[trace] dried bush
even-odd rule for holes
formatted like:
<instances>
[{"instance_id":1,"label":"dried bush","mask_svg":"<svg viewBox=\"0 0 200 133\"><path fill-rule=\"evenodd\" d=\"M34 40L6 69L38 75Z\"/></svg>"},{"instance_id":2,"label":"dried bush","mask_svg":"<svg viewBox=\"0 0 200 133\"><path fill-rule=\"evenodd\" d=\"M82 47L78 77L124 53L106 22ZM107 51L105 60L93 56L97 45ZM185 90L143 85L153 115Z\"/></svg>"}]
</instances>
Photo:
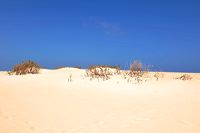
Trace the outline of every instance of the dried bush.
<instances>
[{"instance_id":1,"label":"dried bush","mask_svg":"<svg viewBox=\"0 0 200 133\"><path fill-rule=\"evenodd\" d=\"M12 71L12 73L17 74L15 75L19 75L30 74L28 73L32 74L36 74L39 73L40 67L38 64L32 61L26 61L24 62L23 62L20 64L15 65Z\"/></svg>"},{"instance_id":2,"label":"dried bush","mask_svg":"<svg viewBox=\"0 0 200 133\"><path fill-rule=\"evenodd\" d=\"M72 82L72 74L70 74L68 78L68 82Z\"/></svg>"},{"instance_id":3,"label":"dried bush","mask_svg":"<svg viewBox=\"0 0 200 133\"><path fill-rule=\"evenodd\" d=\"M132 77L143 77L141 76L145 73L144 72L142 69L142 63L139 61L133 61L133 62L130 66L130 71L129 75Z\"/></svg>"},{"instance_id":4,"label":"dried bush","mask_svg":"<svg viewBox=\"0 0 200 133\"><path fill-rule=\"evenodd\" d=\"M147 82L145 81L147 81L149 69L147 68L143 69L142 64L140 61L135 60L135 62L134 60L130 66L130 67L129 71L123 72L122 75L123 73L123 78L128 80L126 81L128 82L132 82L136 81L137 83L141 83L143 81Z\"/></svg>"},{"instance_id":5,"label":"dried bush","mask_svg":"<svg viewBox=\"0 0 200 133\"><path fill-rule=\"evenodd\" d=\"M160 79L158 78L163 78L164 76L164 74L159 72L155 72L155 74L153 76L158 80Z\"/></svg>"},{"instance_id":6,"label":"dried bush","mask_svg":"<svg viewBox=\"0 0 200 133\"><path fill-rule=\"evenodd\" d=\"M120 65L113 66L107 65L91 65L87 68L89 69L98 68L108 68L120 70Z\"/></svg>"},{"instance_id":7,"label":"dried bush","mask_svg":"<svg viewBox=\"0 0 200 133\"><path fill-rule=\"evenodd\" d=\"M122 74L123 78L126 79L130 77L129 74L131 72L126 71L123 71Z\"/></svg>"},{"instance_id":8,"label":"dried bush","mask_svg":"<svg viewBox=\"0 0 200 133\"><path fill-rule=\"evenodd\" d=\"M66 68L66 66L59 66L55 67L55 69L59 69Z\"/></svg>"},{"instance_id":9,"label":"dried bush","mask_svg":"<svg viewBox=\"0 0 200 133\"><path fill-rule=\"evenodd\" d=\"M91 79L98 78L96 79L102 78L100 79L106 80L110 79L110 76L115 74L119 74L120 72L120 67L118 66L114 66L100 65L94 66L96 65L93 65L89 67L86 73L87 77L91 77Z\"/></svg>"},{"instance_id":10,"label":"dried bush","mask_svg":"<svg viewBox=\"0 0 200 133\"><path fill-rule=\"evenodd\" d=\"M74 66L73 68L81 69L81 66Z\"/></svg>"},{"instance_id":11,"label":"dried bush","mask_svg":"<svg viewBox=\"0 0 200 133\"><path fill-rule=\"evenodd\" d=\"M9 75L13 75L12 71L7 71L8 76Z\"/></svg>"},{"instance_id":12,"label":"dried bush","mask_svg":"<svg viewBox=\"0 0 200 133\"><path fill-rule=\"evenodd\" d=\"M185 80L191 80L193 78L188 74L185 74L181 75L181 76L176 78L176 79Z\"/></svg>"},{"instance_id":13,"label":"dried bush","mask_svg":"<svg viewBox=\"0 0 200 133\"><path fill-rule=\"evenodd\" d=\"M61 69L69 67L74 68L81 69L81 66L57 66L59 67L55 67L55 69Z\"/></svg>"}]
</instances>

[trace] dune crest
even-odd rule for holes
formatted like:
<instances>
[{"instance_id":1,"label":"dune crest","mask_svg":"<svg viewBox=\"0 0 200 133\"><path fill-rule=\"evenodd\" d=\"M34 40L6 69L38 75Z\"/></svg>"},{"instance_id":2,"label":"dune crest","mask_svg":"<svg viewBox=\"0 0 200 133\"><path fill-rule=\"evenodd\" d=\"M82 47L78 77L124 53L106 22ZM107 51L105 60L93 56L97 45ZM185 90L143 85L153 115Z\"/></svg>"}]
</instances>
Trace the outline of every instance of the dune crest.
<instances>
[{"instance_id":1,"label":"dune crest","mask_svg":"<svg viewBox=\"0 0 200 133\"><path fill-rule=\"evenodd\" d=\"M193 79L184 81L176 78L184 74L182 73L177 73L161 72L164 76L158 80L154 76L156 72L150 72L146 82L139 83L129 82L120 75L113 75L110 79L105 81L96 79L90 80L90 78L85 76L86 70L74 68L62 68L55 70L41 69L39 73L40 74L16 75L9 76L6 72L0 72L0 132L3 133L57 133L107 133L111 132L116 133L130 133L134 132L139 133L169 133L173 132L182 133L198 133L200 130L200 90L199 86L200 80L200 74L189 74ZM71 82L67 81L69 77L71 77Z\"/></svg>"}]
</instances>

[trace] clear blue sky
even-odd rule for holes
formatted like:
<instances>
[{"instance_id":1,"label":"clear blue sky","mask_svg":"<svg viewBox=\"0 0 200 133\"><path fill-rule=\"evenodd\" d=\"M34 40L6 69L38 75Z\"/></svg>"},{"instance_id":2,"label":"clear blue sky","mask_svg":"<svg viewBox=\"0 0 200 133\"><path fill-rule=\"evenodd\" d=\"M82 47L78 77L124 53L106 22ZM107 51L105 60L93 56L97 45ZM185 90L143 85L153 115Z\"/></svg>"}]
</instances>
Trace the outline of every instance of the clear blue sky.
<instances>
[{"instance_id":1,"label":"clear blue sky","mask_svg":"<svg viewBox=\"0 0 200 133\"><path fill-rule=\"evenodd\" d=\"M86 0L7 0L0 0L0 70L7 70L11 69L13 65L22 61L30 59L37 62L46 68L53 68L59 66L75 66L79 65L86 67L91 64L96 64L121 65L123 69L130 61L134 59L140 60L145 64L149 64L154 65L154 69L165 71L177 71L200 72L200 1L198 0L134 0Z\"/></svg>"}]
</instances>

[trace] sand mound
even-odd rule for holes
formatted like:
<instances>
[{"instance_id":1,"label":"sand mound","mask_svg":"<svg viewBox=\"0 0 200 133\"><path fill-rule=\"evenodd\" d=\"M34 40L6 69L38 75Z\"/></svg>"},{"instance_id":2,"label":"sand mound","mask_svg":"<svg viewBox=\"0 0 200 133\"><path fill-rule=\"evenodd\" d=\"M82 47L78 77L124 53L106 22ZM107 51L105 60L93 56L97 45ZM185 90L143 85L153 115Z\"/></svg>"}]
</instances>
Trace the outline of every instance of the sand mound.
<instances>
[{"instance_id":1,"label":"sand mound","mask_svg":"<svg viewBox=\"0 0 200 133\"><path fill-rule=\"evenodd\" d=\"M157 81L152 75L155 73L150 73L151 77L148 81L140 84L128 83L121 76L117 75L106 81L91 80L84 76L85 70L73 68L61 68L63 69L53 70L41 69L40 74L28 75L22 75L18 76L14 75L10 76L5 72L0 72L0 133L134 133L170 133L174 132L179 133L200 133L200 87L199 89L200 78L200 74L190 74L194 79L187 81L177 80L174 78L183 74L179 73L163 73L164 77ZM71 75L72 81L69 83L67 79Z\"/></svg>"}]
</instances>

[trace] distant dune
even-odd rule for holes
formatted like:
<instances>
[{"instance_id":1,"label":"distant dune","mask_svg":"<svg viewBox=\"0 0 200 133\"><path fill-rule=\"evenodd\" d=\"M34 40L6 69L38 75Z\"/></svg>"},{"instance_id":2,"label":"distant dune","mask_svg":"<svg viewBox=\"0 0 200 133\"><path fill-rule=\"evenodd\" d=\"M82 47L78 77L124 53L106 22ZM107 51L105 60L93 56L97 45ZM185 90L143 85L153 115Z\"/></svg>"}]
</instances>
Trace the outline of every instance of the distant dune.
<instances>
[{"instance_id":1,"label":"distant dune","mask_svg":"<svg viewBox=\"0 0 200 133\"><path fill-rule=\"evenodd\" d=\"M150 72L146 75L146 79L139 83L133 81L129 82L120 75L114 75L108 80L91 79L85 76L86 70L73 68L64 68L60 69L54 70L41 69L39 74L17 75L8 76L7 72L0 72L0 133L200 133L200 74L189 73L192 78L191 80L184 80L176 79L184 73L172 73L166 72L158 73L162 75L158 80L153 76L156 72Z\"/></svg>"}]
</instances>

